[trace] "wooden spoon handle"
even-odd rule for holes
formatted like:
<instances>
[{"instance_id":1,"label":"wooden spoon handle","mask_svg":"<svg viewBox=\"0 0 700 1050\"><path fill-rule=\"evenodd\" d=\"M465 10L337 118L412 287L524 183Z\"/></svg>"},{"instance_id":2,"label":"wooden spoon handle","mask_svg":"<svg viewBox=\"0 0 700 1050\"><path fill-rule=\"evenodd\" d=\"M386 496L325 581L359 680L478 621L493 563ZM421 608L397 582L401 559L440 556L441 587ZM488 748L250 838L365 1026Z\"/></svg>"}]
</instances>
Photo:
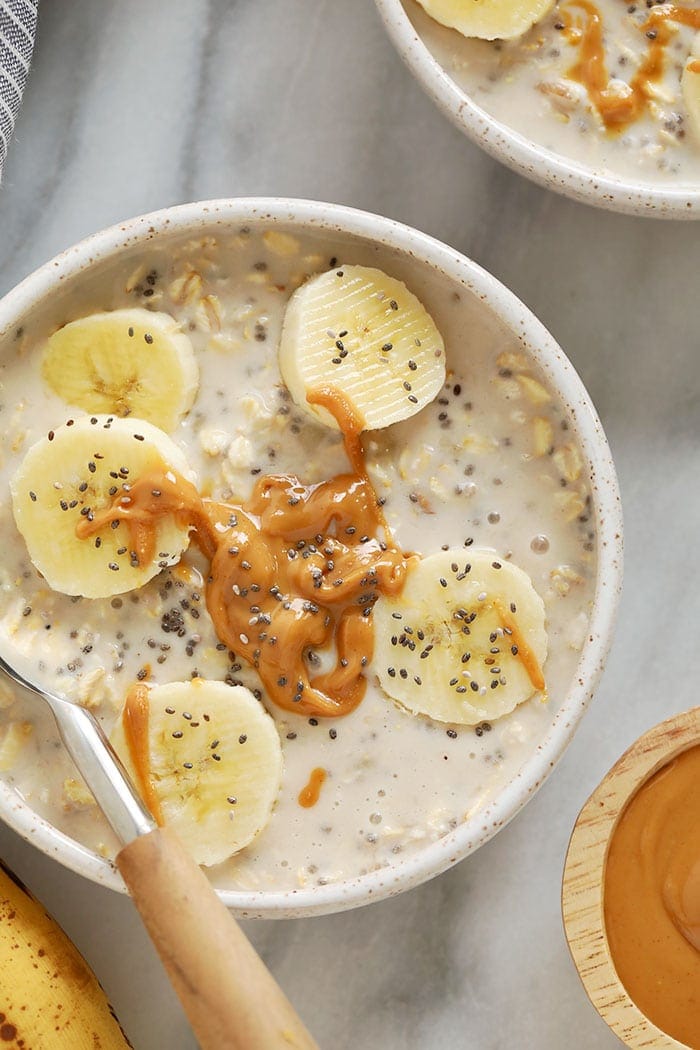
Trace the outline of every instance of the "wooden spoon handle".
<instances>
[{"instance_id":1,"label":"wooden spoon handle","mask_svg":"<svg viewBox=\"0 0 700 1050\"><path fill-rule=\"evenodd\" d=\"M171 830L160 828L131 842L117 856L116 863L178 995L203 1050L318 1050L317 1045L266 967L215 892L211 884Z\"/></svg>"}]
</instances>

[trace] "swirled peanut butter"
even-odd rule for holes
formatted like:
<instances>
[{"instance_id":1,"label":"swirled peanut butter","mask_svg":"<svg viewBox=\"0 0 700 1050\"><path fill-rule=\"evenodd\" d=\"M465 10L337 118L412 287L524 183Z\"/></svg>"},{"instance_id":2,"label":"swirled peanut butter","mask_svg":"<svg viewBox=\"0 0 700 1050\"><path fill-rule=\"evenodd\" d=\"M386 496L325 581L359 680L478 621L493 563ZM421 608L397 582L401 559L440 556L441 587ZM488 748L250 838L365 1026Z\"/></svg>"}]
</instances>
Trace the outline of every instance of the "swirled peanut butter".
<instances>
[{"instance_id":1,"label":"swirled peanut butter","mask_svg":"<svg viewBox=\"0 0 700 1050\"><path fill-rule=\"evenodd\" d=\"M640 1010L659 1028L694 1050L700 1049L700 745L686 751L662 768L633 796L614 831L609 848L605 871L604 894L605 925L612 958L622 983Z\"/></svg>"},{"instance_id":2,"label":"swirled peanut butter","mask_svg":"<svg viewBox=\"0 0 700 1050\"><path fill-rule=\"evenodd\" d=\"M307 487L293 475L268 475L259 479L249 500L242 506L202 499L192 483L166 469L160 473L138 479L109 506L82 520L76 531L83 539L96 533L113 521L124 520L139 562L145 564L153 558L156 521L170 514L193 529L195 541L211 563L206 603L219 639L256 668L271 700L279 706L298 713L331 717L350 713L363 699L366 683L363 671L372 657L373 635L370 620L372 607L379 593L394 594L401 589L409 563L400 551L377 536L382 524L376 495L367 478L350 473ZM335 666L311 679L307 657L310 650L326 649L335 644Z\"/></svg>"}]
</instances>

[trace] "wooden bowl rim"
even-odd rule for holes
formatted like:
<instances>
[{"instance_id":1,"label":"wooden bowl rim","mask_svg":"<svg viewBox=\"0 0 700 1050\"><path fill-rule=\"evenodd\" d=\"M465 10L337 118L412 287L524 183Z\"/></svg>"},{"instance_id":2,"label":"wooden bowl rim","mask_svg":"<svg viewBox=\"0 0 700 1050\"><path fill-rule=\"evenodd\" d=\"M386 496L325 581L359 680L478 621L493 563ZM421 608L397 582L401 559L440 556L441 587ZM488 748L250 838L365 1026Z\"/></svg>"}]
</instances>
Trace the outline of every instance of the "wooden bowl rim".
<instances>
[{"instance_id":1,"label":"wooden bowl rim","mask_svg":"<svg viewBox=\"0 0 700 1050\"><path fill-rule=\"evenodd\" d=\"M583 806L576 821L567 850L562 883L562 910L565 932L570 952L588 997L600 1015L620 1039L633 1050L688 1050L687 1045L673 1038L653 1024L632 1001L617 974L608 945L603 910L603 882L609 842L619 819L629 800L650 777L679 754L700 743L700 706L657 724L634 742L608 772Z\"/></svg>"}]
</instances>

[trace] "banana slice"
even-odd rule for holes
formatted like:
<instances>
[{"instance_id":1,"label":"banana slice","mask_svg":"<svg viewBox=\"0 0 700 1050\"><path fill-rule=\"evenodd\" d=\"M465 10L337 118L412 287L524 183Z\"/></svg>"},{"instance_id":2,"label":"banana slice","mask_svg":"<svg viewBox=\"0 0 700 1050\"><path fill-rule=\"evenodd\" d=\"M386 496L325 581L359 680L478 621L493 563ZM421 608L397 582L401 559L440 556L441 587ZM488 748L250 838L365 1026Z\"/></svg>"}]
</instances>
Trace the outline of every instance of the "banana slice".
<instances>
[{"instance_id":1,"label":"banana slice","mask_svg":"<svg viewBox=\"0 0 700 1050\"><path fill-rule=\"evenodd\" d=\"M471 724L500 717L546 687L542 671L547 652L544 604L526 573L489 550L459 549L429 555L411 569L402 592L396 597L380 597L373 610L375 644L374 667L384 691L413 713L427 715L438 721Z\"/></svg>"},{"instance_id":2,"label":"banana slice","mask_svg":"<svg viewBox=\"0 0 700 1050\"><path fill-rule=\"evenodd\" d=\"M124 762L157 821L174 829L200 865L217 865L250 843L269 821L280 786L282 771L282 752L276 724L250 691L241 686L232 687L220 682L197 679L152 687L138 685L130 691L124 709L112 733L111 742Z\"/></svg>"},{"instance_id":3,"label":"banana slice","mask_svg":"<svg viewBox=\"0 0 700 1050\"><path fill-rule=\"evenodd\" d=\"M313 403L321 392L330 391L331 399L340 395L362 430L381 428L413 415L436 397L445 380L444 343L430 315L404 284L377 269L360 266L343 266L308 280L292 296L286 309L279 351L279 363L282 376L296 403L320 422L339 430L337 419L321 404Z\"/></svg>"},{"instance_id":4,"label":"banana slice","mask_svg":"<svg viewBox=\"0 0 700 1050\"><path fill-rule=\"evenodd\" d=\"M524 33L545 16L554 7L554 0L418 0L429 16L443 25L455 29L466 37L474 37L488 40L516 38Z\"/></svg>"},{"instance_id":5,"label":"banana slice","mask_svg":"<svg viewBox=\"0 0 700 1050\"><path fill-rule=\"evenodd\" d=\"M72 595L81 595L91 598L112 596L141 586L167 565L174 564L188 544L189 526L178 523L172 516L164 516L158 524L153 558L146 564L139 564L132 547L128 528L123 521L115 528L109 523L94 536L79 539L76 529L85 518L111 503L114 495L141 475L172 470L190 480L193 476L181 451L168 436L144 420L124 420L102 415L82 418L63 425L31 447L10 484L15 522L25 540L31 560L53 589Z\"/></svg>"},{"instance_id":6,"label":"banana slice","mask_svg":"<svg viewBox=\"0 0 700 1050\"><path fill-rule=\"evenodd\" d=\"M697 140L700 141L700 33L695 36L693 49L686 62L681 79L681 83L684 101L691 127Z\"/></svg>"},{"instance_id":7,"label":"banana slice","mask_svg":"<svg viewBox=\"0 0 700 1050\"><path fill-rule=\"evenodd\" d=\"M49 337L42 363L43 377L50 387L69 404L90 413L103 413L123 417L132 415L148 421L169 434L192 406L198 386L198 368L190 339L170 315L134 308L94 314L69 323Z\"/></svg>"}]
</instances>

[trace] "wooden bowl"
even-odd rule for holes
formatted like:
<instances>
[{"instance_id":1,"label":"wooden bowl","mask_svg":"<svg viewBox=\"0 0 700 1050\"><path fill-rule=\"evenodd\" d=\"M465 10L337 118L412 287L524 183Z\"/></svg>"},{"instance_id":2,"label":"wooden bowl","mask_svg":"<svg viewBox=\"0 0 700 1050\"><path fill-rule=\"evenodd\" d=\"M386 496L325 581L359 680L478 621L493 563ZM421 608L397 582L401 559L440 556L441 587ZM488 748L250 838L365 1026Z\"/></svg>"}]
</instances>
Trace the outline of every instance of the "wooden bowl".
<instances>
[{"instance_id":1,"label":"wooden bowl","mask_svg":"<svg viewBox=\"0 0 700 1050\"><path fill-rule=\"evenodd\" d=\"M566 936L573 959L587 994L601 1016L615 1033L628 1047L661 1050L687 1050L687 1046L661 1030L644 1015L631 999L618 976L610 953L604 921L603 888L609 841L628 801L651 776L675 757L700 742L700 706L660 723L642 736L627 750L607 774L582 808L573 830L566 857L562 889L562 908Z\"/></svg>"}]
</instances>

